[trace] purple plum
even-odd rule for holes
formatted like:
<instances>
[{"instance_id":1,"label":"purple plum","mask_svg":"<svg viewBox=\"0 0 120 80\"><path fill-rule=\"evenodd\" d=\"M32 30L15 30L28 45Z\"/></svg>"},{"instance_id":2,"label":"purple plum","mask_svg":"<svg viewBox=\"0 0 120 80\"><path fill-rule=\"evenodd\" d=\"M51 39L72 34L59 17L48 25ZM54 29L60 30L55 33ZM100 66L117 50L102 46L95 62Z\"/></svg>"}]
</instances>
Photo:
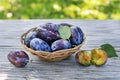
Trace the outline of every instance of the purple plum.
<instances>
[{"instance_id":1,"label":"purple plum","mask_svg":"<svg viewBox=\"0 0 120 80\"><path fill-rule=\"evenodd\" d=\"M83 35L84 35L82 31L79 27L75 26L72 26L71 28L71 32L70 41L72 45L78 45L82 43L83 39Z\"/></svg>"},{"instance_id":2,"label":"purple plum","mask_svg":"<svg viewBox=\"0 0 120 80\"><path fill-rule=\"evenodd\" d=\"M62 50L63 49L67 49L71 48L71 43L68 41L63 39L59 39L59 40L54 41L51 46L52 50L53 51Z\"/></svg>"},{"instance_id":3,"label":"purple plum","mask_svg":"<svg viewBox=\"0 0 120 80\"><path fill-rule=\"evenodd\" d=\"M37 37L37 33L35 32L31 32L27 34L25 38L25 45L28 45L26 46L30 47L30 42L32 39Z\"/></svg>"},{"instance_id":4,"label":"purple plum","mask_svg":"<svg viewBox=\"0 0 120 80\"><path fill-rule=\"evenodd\" d=\"M49 52L51 51L51 49L47 42L43 41L44 40L37 38L35 38L31 40L30 44L30 48L34 50L40 51L44 51Z\"/></svg>"},{"instance_id":5,"label":"purple plum","mask_svg":"<svg viewBox=\"0 0 120 80\"><path fill-rule=\"evenodd\" d=\"M8 55L8 59L11 63L17 67L25 67L29 61L29 56L25 53L27 52L21 51L11 51Z\"/></svg>"}]
</instances>

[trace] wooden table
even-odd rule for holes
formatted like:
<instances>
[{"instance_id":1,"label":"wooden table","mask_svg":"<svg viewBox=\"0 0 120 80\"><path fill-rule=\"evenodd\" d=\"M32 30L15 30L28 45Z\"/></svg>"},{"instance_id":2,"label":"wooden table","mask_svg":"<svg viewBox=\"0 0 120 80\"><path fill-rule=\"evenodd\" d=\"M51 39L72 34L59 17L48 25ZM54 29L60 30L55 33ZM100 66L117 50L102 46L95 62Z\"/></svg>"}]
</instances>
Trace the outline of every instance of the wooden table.
<instances>
[{"instance_id":1,"label":"wooden table","mask_svg":"<svg viewBox=\"0 0 120 80\"><path fill-rule=\"evenodd\" d=\"M41 24L43 24L47 22L59 23L64 22L80 26L86 35L86 39L85 43L82 47L81 50L90 50L94 48L98 48L101 44L108 43L112 44L115 48L117 52L118 56L120 56L120 21L110 20L53 20L50 19L46 20L42 19L44 20L0 20L0 80L120 80L120 57L109 58L107 62L104 66L100 67L96 67L92 65L93 66L85 67L81 66L76 63L75 58L75 54L73 55L69 58L59 62L48 62L40 60L37 56L30 54L32 53L27 52L30 57L33 61L33 62L28 64L25 68L17 68L10 63L7 58L7 54L11 51L16 50L24 50L22 46L21 47L20 38L21 34L25 32L29 29L37 26Z\"/></svg>"}]
</instances>

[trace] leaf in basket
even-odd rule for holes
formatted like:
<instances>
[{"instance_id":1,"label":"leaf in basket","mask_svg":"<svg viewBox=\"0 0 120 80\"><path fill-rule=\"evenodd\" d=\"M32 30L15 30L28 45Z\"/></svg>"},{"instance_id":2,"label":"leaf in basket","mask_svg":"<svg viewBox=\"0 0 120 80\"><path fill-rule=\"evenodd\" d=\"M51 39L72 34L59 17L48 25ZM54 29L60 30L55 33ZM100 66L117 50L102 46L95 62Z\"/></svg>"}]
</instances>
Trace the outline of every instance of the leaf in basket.
<instances>
[{"instance_id":1,"label":"leaf in basket","mask_svg":"<svg viewBox=\"0 0 120 80\"><path fill-rule=\"evenodd\" d=\"M64 39L69 39L69 38L71 35L70 27L66 26L61 26L59 29L60 37Z\"/></svg>"}]
</instances>

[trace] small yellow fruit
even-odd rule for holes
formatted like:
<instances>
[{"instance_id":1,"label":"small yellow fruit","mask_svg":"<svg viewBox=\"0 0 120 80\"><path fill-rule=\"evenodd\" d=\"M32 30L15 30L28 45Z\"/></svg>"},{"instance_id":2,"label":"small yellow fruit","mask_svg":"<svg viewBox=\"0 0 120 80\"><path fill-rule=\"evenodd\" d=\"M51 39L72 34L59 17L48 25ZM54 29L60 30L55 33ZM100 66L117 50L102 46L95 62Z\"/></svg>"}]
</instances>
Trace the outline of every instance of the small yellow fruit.
<instances>
[{"instance_id":1,"label":"small yellow fruit","mask_svg":"<svg viewBox=\"0 0 120 80\"><path fill-rule=\"evenodd\" d=\"M97 66L100 66L106 63L107 59L107 55L105 51L100 49L95 49L91 50L91 63Z\"/></svg>"},{"instance_id":2,"label":"small yellow fruit","mask_svg":"<svg viewBox=\"0 0 120 80\"><path fill-rule=\"evenodd\" d=\"M90 51L84 51L86 50L82 51L81 51L76 54L76 60L80 65L87 66L91 65L91 55Z\"/></svg>"}]
</instances>

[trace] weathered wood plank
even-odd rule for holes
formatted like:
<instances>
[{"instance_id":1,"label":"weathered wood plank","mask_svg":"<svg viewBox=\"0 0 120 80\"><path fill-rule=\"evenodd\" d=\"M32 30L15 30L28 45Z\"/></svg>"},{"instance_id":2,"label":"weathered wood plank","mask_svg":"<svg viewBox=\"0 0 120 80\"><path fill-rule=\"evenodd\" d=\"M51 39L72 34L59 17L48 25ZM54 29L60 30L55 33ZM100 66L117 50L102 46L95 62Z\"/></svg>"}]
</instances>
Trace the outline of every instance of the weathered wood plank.
<instances>
[{"instance_id":1,"label":"weathered wood plank","mask_svg":"<svg viewBox=\"0 0 120 80\"><path fill-rule=\"evenodd\" d=\"M28 54L33 61L33 62L28 64L25 68L17 68L13 66L9 61L8 63L7 55L10 51L15 50L23 50L23 49L20 42L20 35L29 29L39 25L42 24L49 22L60 23L62 22L80 26L83 30L86 35L86 41L82 48L80 49L85 50L91 50L92 48L96 48L100 46L100 45L104 43L108 43L112 44L115 48L117 52L118 56L120 56L120 21L110 20L103 21L101 20L53 20L50 19L46 20L41 20L0 20L0 55L0 80L119 80L120 76L120 57L112 58L108 59L107 63L104 66L100 67L91 66L87 67L83 67L77 64L75 60L75 54L73 55L69 58L59 62L48 62L40 60L37 56L33 55L28 52Z\"/></svg>"}]
</instances>

